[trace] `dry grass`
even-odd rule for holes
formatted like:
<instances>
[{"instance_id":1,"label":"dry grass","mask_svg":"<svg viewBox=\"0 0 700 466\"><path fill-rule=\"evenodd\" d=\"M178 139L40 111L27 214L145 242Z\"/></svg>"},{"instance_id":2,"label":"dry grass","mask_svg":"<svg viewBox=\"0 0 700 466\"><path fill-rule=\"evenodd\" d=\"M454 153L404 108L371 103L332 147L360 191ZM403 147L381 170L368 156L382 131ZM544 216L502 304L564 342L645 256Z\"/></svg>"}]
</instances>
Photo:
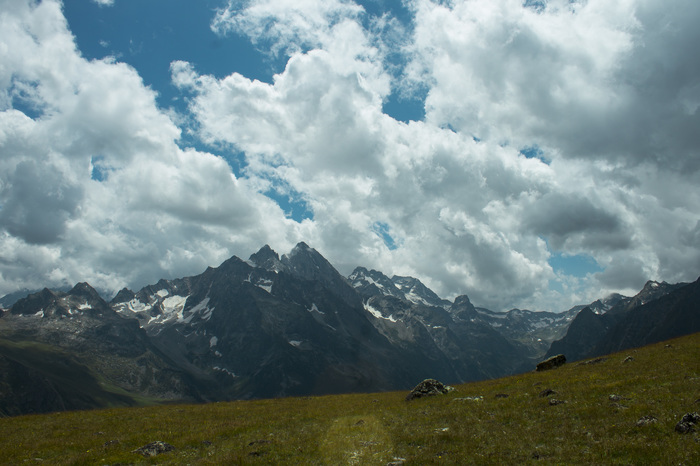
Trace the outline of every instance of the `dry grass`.
<instances>
[{"instance_id":1,"label":"dry grass","mask_svg":"<svg viewBox=\"0 0 700 466\"><path fill-rule=\"evenodd\" d=\"M497 380L462 385L448 395L405 402L403 392L281 399L195 405L177 405L76 412L0 419L0 463L5 464L227 464L385 464L402 459L411 464L700 464L700 433L678 434L673 428L684 412L700 411L700 333L665 343L613 355L603 362L589 365L568 364L550 372L525 374ZM173 445L176 450L148 459L131 451L157 439ZM636 422L644 416L654 416L658 422L639 427ZM547 387L558 392L548 398L539 395ZM552 407L548 402L552 397L566 402ZM609 395L617 395L622 398L612 402ZM635 360L622 362L631 354Z\"/></svg>"}]
</instances>

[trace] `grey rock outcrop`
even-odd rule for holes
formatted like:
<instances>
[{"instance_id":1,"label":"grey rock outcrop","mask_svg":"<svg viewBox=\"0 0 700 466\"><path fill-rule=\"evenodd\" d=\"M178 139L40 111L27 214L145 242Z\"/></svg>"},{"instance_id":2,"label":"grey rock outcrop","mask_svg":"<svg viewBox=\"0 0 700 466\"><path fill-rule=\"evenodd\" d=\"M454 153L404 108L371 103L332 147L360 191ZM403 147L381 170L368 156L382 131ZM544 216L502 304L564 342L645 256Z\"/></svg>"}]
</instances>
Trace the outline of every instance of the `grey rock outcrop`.
<instances>
[{"instance_id":1,"label":"grey rock outcrop","mask_svg":"<svg viewBox=\"0 0 700 466\"><path fill-rule=\"evenodd\" d=\"M553 356L539 363L536 367L536 371L544 371L556 368L566 363L566 357L562 354L558 354L560 355Z\"/></svg>"},{"instance_id":2,"label":"grey rock outcrop","mask_svg":"<svg viewBox=\"0 0 700 466\"><path fill-rule=\"evenodd\" d=\"M406 401L410 401L417 398L428 396L432 396L445 394L453 390L453 388L445 385L442 383L434 379L426 379L417 385L406 397Z\"/></svg>"}]
</instances>

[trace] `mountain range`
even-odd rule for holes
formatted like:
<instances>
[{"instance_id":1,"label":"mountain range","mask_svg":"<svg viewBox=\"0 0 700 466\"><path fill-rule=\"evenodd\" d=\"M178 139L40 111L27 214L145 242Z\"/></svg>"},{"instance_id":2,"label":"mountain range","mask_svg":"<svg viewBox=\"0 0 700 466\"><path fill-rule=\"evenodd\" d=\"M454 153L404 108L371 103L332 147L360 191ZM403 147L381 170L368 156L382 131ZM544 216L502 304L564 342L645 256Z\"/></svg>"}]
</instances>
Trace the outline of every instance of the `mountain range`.
<instances>
[{"instance_id":1,"label":"mountain range","mask_svg":"<svg viewBox=\"0 0 700 466\"><path fill-rule=\"evenodd\" d=\"M346 279L319 252L301 242L282 257L266 245L246 261L235 256L195 276L157 282L136 292L124 288L108 303L86 282L66 291L44 289L15 301L0 315L0 412L7 415L109 406L127 406L169 401L196 402L406 389L428 377L454 383L488 379L528 371L546 355L562 351L573 360L699 331L700 285L649 282L635 298L615 295L556 314L515 309L504 313L473 306L466 294L449 301L440 297L416 278L387 275L358 266Z\"/></svg>"}]
</instances>

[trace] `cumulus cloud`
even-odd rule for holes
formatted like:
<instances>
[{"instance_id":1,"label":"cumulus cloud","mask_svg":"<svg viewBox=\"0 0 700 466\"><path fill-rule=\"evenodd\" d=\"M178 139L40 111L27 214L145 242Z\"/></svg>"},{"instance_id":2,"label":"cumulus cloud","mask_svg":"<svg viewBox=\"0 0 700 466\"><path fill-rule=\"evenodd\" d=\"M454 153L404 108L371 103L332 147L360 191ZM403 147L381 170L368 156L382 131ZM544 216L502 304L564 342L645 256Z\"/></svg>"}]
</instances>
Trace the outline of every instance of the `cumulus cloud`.
<instances>
[{"instance_id":1,"label":"cumulus cloud","mask_svg":"<svg viewBox=\"0 0 700 466\"><path fill-rule=\"evenodd\" d=\"M687 238L699 215L695 201L681 201L690 217L670 213L658 203L670 196L647 173L651 165L690 190L697 172L673 174L683 164L692 164L694 153L674 154L679 163L656 166L664 157L662 152L650 153L646 143L672 128L652 117L653 112L682 106L659 100L652 109L639 112L648 83L640 74L638 54L656 60L644 41L651 33L672 39L643 13L655 2L548 2L532 9L517 1L434 2L417 0L409 3L414 19L409 61L400 80L393 75L375 31L362 25L361 14L347 3L308 3L292 11L270 9L268 2L246 2L244 8L228 8L213 21L218 29L249 35L254 43L295 44L282 50L290 56L287 66L271 83L262 83L234 74L222 80L197 75L188 64L173 64L173 79L195 91L191 109L207 142L224 141L247 153L251 176L276 177L299 191L313 210L319 245L340 264L366 261L383 270L419 275L442 293L469 292L477 302L502 307L518 301L540 306L544 300L566 300L547 287L551 280L566 285L566 292L582 300L599 290L643 284L641 277L669 276L699 266L696 248L684 248L690 258L683 267L664 255L678 250L676 240L667 249L653 222L663 217L682 226ZM402 124L382 114L381 104L391 92L428 85L425 123ZM553 250L591 256L610 272L575 280L555 274L547 262ZM521 156L521 148L539 146L550 165ZM389 250L376 232L377 221L386 226L397 248ZM695 110L691 88L686 85L684 111ZM351 53L334 46L342 37L356 45ZM665 17L682 17L682 13L661 11ZM691 149L693 136L688 132L684 145ZM337 240L341 230L347 242ZM616 279L633 270L626 280Z\"/></svg>"},{"instance_id":2,"label":"cumulus cloud","mask_svg":"<svg viewBox=\"0 0 700 466\"><path fill-rule=\"evenodd\" d=\"M198 151L182 149L176 144L181 131L156 105L154 92L145 86L134 68L109 60L85 61L76 49L58 1L37 3L26 1L0 15L0 41L12 47L0 47L0 78L7 95L0 117L0 147L4 155L0 163L0 225L4 260L0 263L3 290L21 283L23 288L53 286L85 280L109 293L125 285L142 286L163 276L179 276L196 273L238 252L249 252L260 240L290 245L301 238L295 234L295 223L287 220L279 207L247 182L236 178L222 158ZM20 108L31 108L37 114L32 117L13 107L19 104L13 90L23 85L32 91L23 94Z\"/></svg>"},{"instance_id":3,"label":"cumulus cloud","mask_svg":"<svg viewBox=\"0 0 700 466\"><path fill-rule=\"evenodd\" d=\"M232 32L246 34L253 43L270 50L274 54L284 53L289 54L323 45L333 33L333 29L346 21L356 18L364 12L363 8L351 1L343 0L330 0L322 2L314 0L255 0L235 1L231 0L226 7L219 9L212 23L212 29L221 34Z\"/></svg>"},{"instance_id":4,"label":"cumulus cloud","mask_svg":"<svg viewBox=\"0 0 700 466\"><path fill-rule=\"evenodd\" d=\"M407 1L411 25L385 15L376 18L352 1L231 1L213 16L211 27L221 35L244 35L262 51L287 62L269 82L256 81L234 71L223 79L198 72L196 64L178 60L171 64L172 82L188 101L186 114L173 117L156 106L154 91L145 86L135 69L111 59L88 61L79 55L56 0L37 4L26 0L0 18L0 116L0 190L0 285L10 292L18 284L87 280L106 289L197 273L235 253L245 257L266 242L282 252L303 239L347 273L359 264L393 274L417 276L446 298L465 293L478 305L500 310L516 306L558 311L614 291L634 293L647 279L692 280L700 271L700 177L697 134L700 70L693 54L700 8L689 0L674 8L656 0L523 2L519 0ZM409 95L417 89L425 90L425 121L402 123L383 113L383 106L392 95ZM182 128L190 131L206 145L244 155L240 176L235 176L222 157L178 146ZM589 256L603 271L575 277L549 265L552 254ZM309 209L311 218L294 222L265 192L295 195ZM529 159L525 148L536 148L542 157Z\"/></svg>"}]
</instances>

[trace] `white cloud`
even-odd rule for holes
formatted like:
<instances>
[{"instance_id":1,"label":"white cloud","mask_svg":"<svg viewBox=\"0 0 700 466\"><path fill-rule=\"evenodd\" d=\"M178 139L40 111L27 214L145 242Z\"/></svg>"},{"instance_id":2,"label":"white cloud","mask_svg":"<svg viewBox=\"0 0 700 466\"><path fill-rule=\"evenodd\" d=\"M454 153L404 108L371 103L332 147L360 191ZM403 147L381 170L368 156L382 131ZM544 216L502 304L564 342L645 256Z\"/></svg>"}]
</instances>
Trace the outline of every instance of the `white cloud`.
<instances>
[{"instance_id":1,"label":"white cloud","mask_svg":"<svg viewBox=\"0 0 700 466\"><path fill-rule=\"evenodd\" d=\"M198 273L208 265L215 265L235 252L245 253L259 246L259 240L290 245L301 238L295 234L297 224L285 218L281 209L244 180L237 180L224 160L210 154L178 148L179 129L155 104L155 93L145 86L134 68L107 60L87 61L78 54L58 2L46 1L39 4L24 2L1 15L0 43L12 46L0 48L0 80L9 97L0 113L0 149L5 156L0 160L0 225L3 260L0 266L1 288L52 286L84 280L112 293L123 285L142 286L163 276L179 276ZM30 86L31 94L24 94L24 105L33 107L38 114L34 119L13 108L13 89L20 85ZM96 166L101 172L101 182L92 178Z\"/></svg>"},{"instance_id":2,"label":"white cloud","mask_svg":"<svg viewBox=\"0 0 700 466\"><path fill-rule=\"evenodd\" d=\"M91 0L95 3L101 6L113 6L114 4L114 0Z\"/></svg>"},{"instance_id":3,"label":"white cloud","mask_svg":"<svg viewBox=\"0 0 700 466\"><path fill-rule=\"evenodd\" d=\"M356 18L364 12L363 8L351 1L343 0L329 0L321 2L314 0L252 0L236 1L230 0L227 7L219 9L212 23L212 29L219 34L233 32L245 34L256 44L268 47L273 54L285 53L290 55L305 49L320 47L328 41L333 29L346 21Z\"/></svg>"},{"instance_id":4,"label":"white cloud","mask_svg":"<svg viewBox=\"0 0 700 466\"><path fill-rule=\"evenodd\" d=\"M0 288L11 291L20 283L44 286L52 282L86 280L105 289L142 285L162 277L195 274L235 253L244 256L266 243L283 252L301 239L319 250L346 273L359 264L392 274L415 275L446 297L467 293L475 304L500 309L515 307L558 311L614 291L634 292L648 279L693 280L700 271L700 178L697 133L700 69L693 55L700 7L689 1L673 8L654 0L547 2L546 8L523 8L521 0L407 1L414 23L406 27L387 17L373 18L351 1L252 1L230 3L215 16L212 27L221 34L244 34L259 47L287 59L286 68L267 84L234 72L222 79L198 73L197 66L181 60L171 63L172 83L189 97L189 113L176 118L156 107L155 96L132 67L111 60L87 61L78 54L57 1L24 2L0 19L0 150L11 155L0 160L0 238ZM427 89L425 121L405 124L382 113L383 105L392 93L410 92L417 87ZM193 120L195 134L211 146L243 152L246 162L241 177L234 176L222 157L178 147L179 123ZM548 261L554 252L591 256L604 271L576 278L553 270ZM314 218L295 223L264 193L272 189L301 197ZM519 150L537 144L550 164L524 157ZM385 245L381 232L391 234L395 248ZM391 53L412 59L397 65ZM103 180L90 179L95 170Z\"/></svg>"},{"instance_id":5,"label":"white cloud","mask_svg":"<svg viewBox=\"0 0 700 466\"><path fill-rule=\"evenodd\" d=\"M669 196L636 164L644 158L628 120L638 122L639 89L630 78L639 73L630 58L640 51L649 26L638 13L651 2L551 2L540 12L522 7L520 0L439 3L419 0L409 3L415 16L411 62L406 65L406 83L391 77L380 39L363 27L356 13L345 14L342 25L354 33L356 48L350 53L332 46L338 43L340 15L328 19L320 3L310 3L292 13L271 11L267 2L249 2L226 18L227 27L251 36L254 43L294 44L287 67L271 84L256 82L236 74L222 80L174 71L174 82L186 80L197 95L191 103L205 140L229 142L247 154L251 176L277 177L304 195L313 212L319 234L317 246L346 268L361 263L387 271L418 275L444 294L468 291L475 302L500 307L526 302L541 309L548 300L552 307L568 305L570 297L589 297L592 289L642 286L641 276L684 276L699 265L697 249L685 247L683 267L664 255L680 249L676 240L666 248L653 223L663 217L682 226L683 238L691 237L700 211L696 202L681 201L687 216L676 215L652 200ZM381 113L381 102L392 92L388 86L411 86L428 84L426 123L401 124ZM608 271L579 281L555 275L548 263L549 247L571 254L590 254ZM388 226L400 246L390 252L375 232L376 221ZM545 151L551 166L521 156L518 149L536 144ZM546 289L550 280L564 284L569 297ZM665 174L684 185L689 181L661 167ZM372 76L378 85L364 86L360 76ZM613 279L616 270L631 272L626 280ZM693 98L684 97L686 114ZM438 129L447 125L460 133ZM683 96L695 95L690 87Z\"/></svg>"}]
</instances>

